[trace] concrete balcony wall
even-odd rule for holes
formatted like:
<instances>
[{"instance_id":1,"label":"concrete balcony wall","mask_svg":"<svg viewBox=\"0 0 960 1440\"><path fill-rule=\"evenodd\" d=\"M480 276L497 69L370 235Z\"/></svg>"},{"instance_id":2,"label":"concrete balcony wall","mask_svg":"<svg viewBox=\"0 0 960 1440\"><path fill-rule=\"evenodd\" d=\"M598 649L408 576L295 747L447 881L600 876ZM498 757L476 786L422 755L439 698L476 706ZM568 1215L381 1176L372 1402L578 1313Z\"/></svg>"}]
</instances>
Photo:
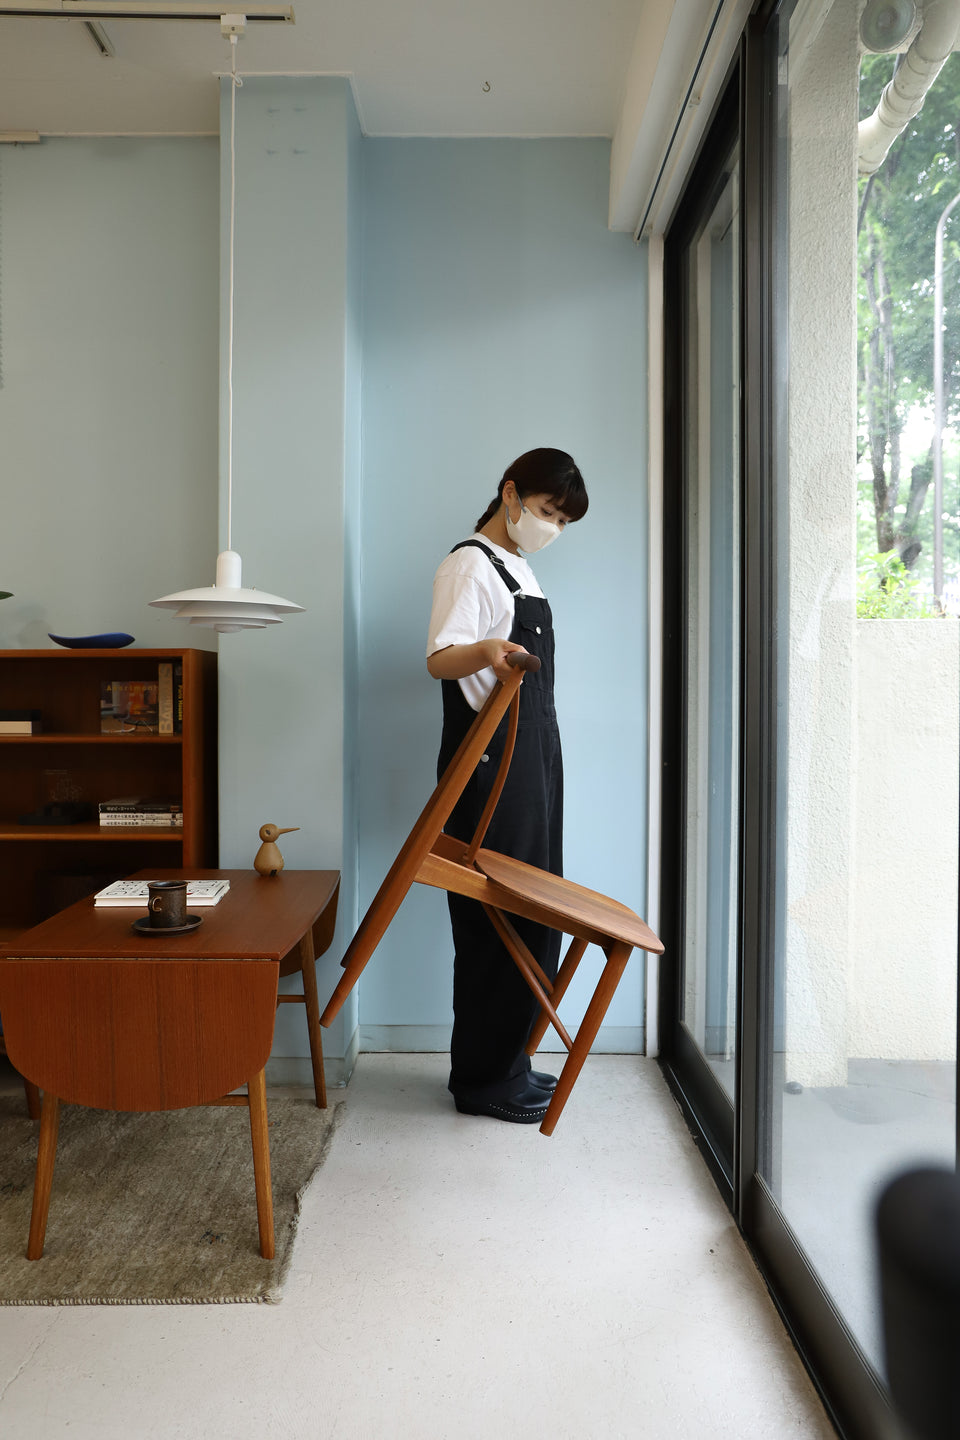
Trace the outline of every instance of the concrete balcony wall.
<instances>
[{"instance_id":1,"label":"concrete balcony wall","mask_svg":"<svg viewBox=\"0 0 960 1440\"><path fill-rule=\"evenodd\" d=\"M855 670L857 692L855 794L857 837L853 869L853 943L846 977L848 1057L918 1061L956 1058L957 889L958 859L957 795L960 784L960 624L950 620L863 620L856 623Z\"/></svg>"}]
</instances>

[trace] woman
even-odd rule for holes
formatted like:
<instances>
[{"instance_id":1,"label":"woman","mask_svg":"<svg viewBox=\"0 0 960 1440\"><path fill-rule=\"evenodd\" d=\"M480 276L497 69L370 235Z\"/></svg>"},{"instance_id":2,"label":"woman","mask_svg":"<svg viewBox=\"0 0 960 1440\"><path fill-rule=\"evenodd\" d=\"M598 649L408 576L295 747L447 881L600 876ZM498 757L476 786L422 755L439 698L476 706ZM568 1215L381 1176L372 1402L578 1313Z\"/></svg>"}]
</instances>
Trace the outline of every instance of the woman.
<instances>
[{"instance_id":1,"label":"woman","mask_svg":"<svg viewBox=\"0 0 960 1440\"><path fill-rule=\"evenodd\" d=\"M562 758L553 697L554 641L550 608L524 555L543 549L588 510L585 484L572 458L560 449L540 448L522 454L505 472L495 497L477 523L474 538L459 543L440 566L435 577L427 653L428 672L443 682L443 729L437 776L442 774L496 682L508 677L507 655L524 649L542 660L539 672L526 674L520 689L519 727L505 786L483 844L555 874L562 874ZM519 1123L541 1122L556 1078L531 1070L525 1047L539 1007L478 901L448 894L455 953L450 1089L459 1112ZM447 834L470 841L497 771L507 725L506 717L446 825ZM549 978L555 977L559 958L560 934L518 917L514 926Z\"/></svg>"}]
</instances>

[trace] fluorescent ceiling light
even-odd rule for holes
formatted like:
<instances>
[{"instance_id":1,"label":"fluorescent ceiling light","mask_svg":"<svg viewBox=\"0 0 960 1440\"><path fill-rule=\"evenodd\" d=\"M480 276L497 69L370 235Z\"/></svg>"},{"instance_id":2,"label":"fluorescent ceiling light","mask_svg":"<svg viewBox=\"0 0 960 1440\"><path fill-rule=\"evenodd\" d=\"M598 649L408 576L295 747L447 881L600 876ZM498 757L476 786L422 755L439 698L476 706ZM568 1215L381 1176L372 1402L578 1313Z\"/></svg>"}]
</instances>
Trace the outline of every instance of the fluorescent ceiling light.
<instances>
[{"instance_id":1,"label":"fluorescent ceiling light","mask_svg":"<svg viewBox=\"0 0 960 1440\"><path fill-rule=\"evenodd\" d=\"M189 0L166 0L165 4L152 0L103 0L14 0L0 0L0 17L9 16L24 18L75 18L105 21L135 19L193 21L198 20L219 22L226 7L223 3L193 3ZM247 23L294 23L293 6L261 5L243 9Z\"/></svg>"}]
</instances>

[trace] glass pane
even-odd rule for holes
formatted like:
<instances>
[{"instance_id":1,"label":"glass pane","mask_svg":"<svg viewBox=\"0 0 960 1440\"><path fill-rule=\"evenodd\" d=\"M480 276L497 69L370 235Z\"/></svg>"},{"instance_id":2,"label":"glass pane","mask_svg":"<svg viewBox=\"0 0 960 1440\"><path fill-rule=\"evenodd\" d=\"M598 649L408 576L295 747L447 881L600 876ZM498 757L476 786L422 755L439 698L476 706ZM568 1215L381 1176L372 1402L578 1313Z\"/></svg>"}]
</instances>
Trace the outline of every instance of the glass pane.
<instances>
[{"instance_id":1,"label":"glass pane","mask_svg":"<svg viewBox=\"0 0 960 1440\"><path fill-rule=\"evenodd\" d=\"M916 1163L954 1163L955 1135L960 629L948 595L960 562L957 491L960 334L960 208L944 256L943 364L946 381L943 500L935 505L935 261L937 220L960 189L956 120L960 113L960 60L951 56L915 119L878 159L871 115L899 57L862 54L857 32L858 6L800 2L781 34L782 255L787 277L788 431L777 473L779 734L776 992L768 1181L790 1224L846 1321L879 1371L882 1361L872 1219L877 1193L893 1174ZM877 169L857 179L858 155Z\"/></svg>"},{"instance_id":2,"label":"glass pane","mask_svg":"<svg viewBox=\"0 0 960 1440\"><path fill-rule=\"evenodd\" d=\"M738 165L732 155L718 182L716 197L706 208L707 217L685 252L686 351L687 620L687 731L684 985L682 995L682 1021L728 1095L733 1099L736 1007L736 904L739 666L739 253Z\"/></svg>"}]
</instances>

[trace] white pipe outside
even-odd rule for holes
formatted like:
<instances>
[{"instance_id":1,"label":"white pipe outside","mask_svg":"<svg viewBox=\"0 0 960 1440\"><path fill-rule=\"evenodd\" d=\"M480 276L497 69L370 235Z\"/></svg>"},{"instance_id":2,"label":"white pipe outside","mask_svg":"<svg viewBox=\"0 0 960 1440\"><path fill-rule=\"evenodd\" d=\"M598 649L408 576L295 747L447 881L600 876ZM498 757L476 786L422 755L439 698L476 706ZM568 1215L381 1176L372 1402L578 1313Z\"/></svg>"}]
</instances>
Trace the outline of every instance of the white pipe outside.
<instances>
[{"instance_id":1,"label":"white pipe outside","mask_svg":"<svg viewBox=\"0 0 960 1440\"><path fill-rule=\"evenodd\" d=\"M895 140L921 108L925 97L955 45L960 27L960 0L931 0L924 8L921 28L907 51L893 78L885 88L875 111L858 125L858 174L869 175L879 169Z\"/></svg>"}]
</instances>

